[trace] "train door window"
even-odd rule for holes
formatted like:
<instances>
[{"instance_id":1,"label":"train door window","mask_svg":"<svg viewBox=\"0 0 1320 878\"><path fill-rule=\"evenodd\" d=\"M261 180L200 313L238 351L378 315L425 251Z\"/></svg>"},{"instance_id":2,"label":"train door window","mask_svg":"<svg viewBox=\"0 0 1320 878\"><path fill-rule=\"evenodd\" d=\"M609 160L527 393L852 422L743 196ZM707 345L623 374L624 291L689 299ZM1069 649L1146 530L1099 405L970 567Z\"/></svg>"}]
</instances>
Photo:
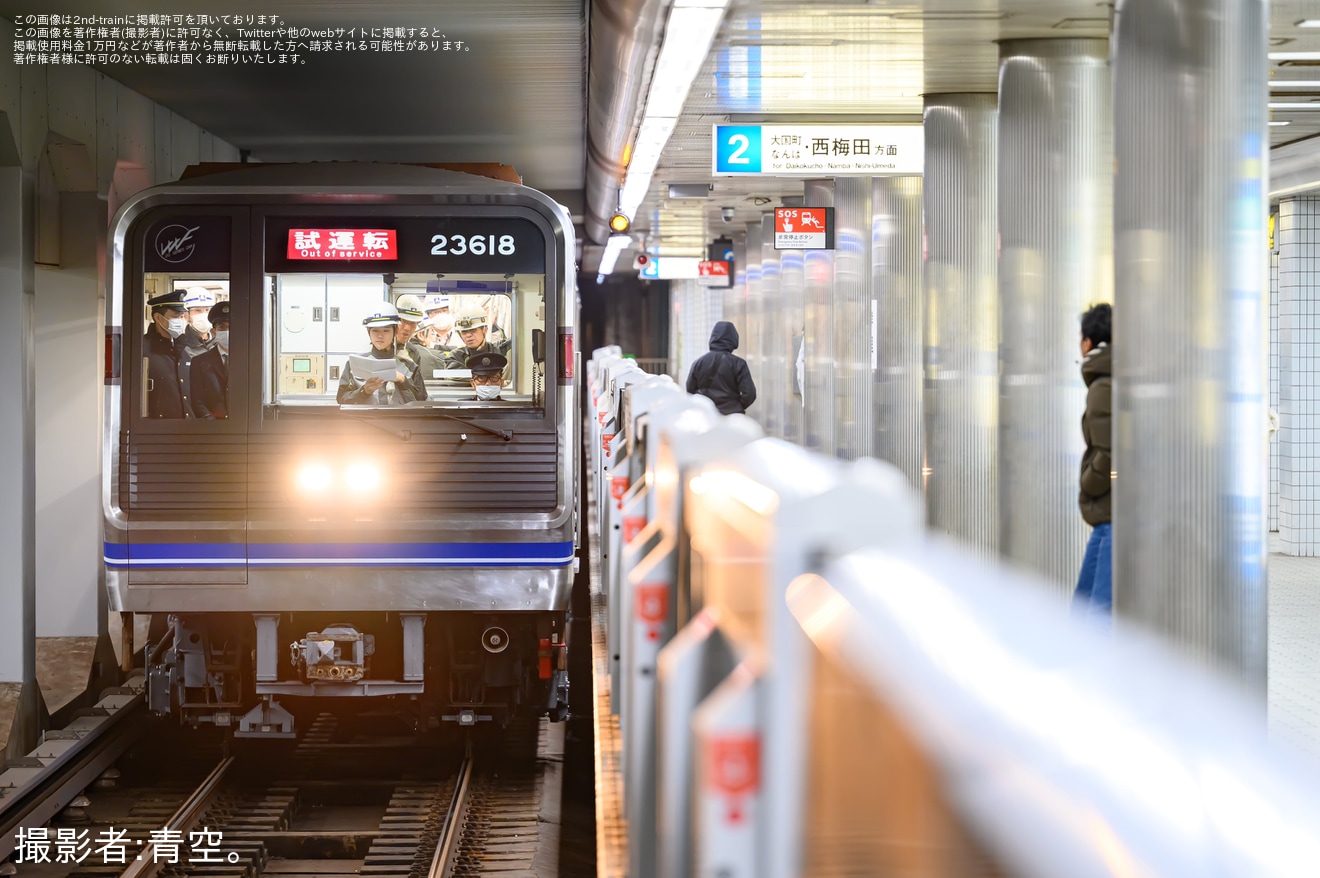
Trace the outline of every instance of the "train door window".
<instances>
[{"instance_id":1,"label":"train door window","mask_svg":"<svg viewBox=\"0 0 1320 878\"><path fill-rule=\"evenodd\" d=\"M138 364L132 405L138 417L154 422L211 422L214 426L231 420L241 413L242 385L230 376L244 372L237 360L247 351L244 312L230 279L233 256L232 219L228 216L170 216L152 222L142 239L143 255L141 285L125 289L132 311L128 320Z\"/></svg>"}]
</instances>

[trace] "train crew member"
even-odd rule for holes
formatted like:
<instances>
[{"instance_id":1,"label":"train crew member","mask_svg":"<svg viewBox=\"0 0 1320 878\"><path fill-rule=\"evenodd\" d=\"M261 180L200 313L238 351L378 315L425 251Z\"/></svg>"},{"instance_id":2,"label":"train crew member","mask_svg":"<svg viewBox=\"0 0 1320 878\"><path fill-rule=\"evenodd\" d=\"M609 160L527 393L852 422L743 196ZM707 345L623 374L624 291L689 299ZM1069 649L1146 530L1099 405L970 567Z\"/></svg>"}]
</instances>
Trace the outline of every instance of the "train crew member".
<instances>
[{"instance_id":1,"label":"train crew member","mask_svg":"<svg viewBox=\"0 0 1320 878\"><path fill-rule=\"evenodd\" d=\"M426 399L426 390L417 364L396 355L396 332L400 322L397 307L388 303L383 303L364 321L372 347L363 357L394 360L398 365L393 381L372 376L360 384L352 374L351 361L342 370L337 400L340 404L379 405L399 405Z\"/></svg>"},{"instance_id":2,"label":"train crew member","mask_svg":"<svg viewBox=\"0 0 1320 878\"><path fill-rule=\"evenodd\" d=\"M450 297L445 295L433 295L427 297L425 307L427 316L430 321L431 333L430 346L433 350L452 351L463 343L453 328L454 319L452 314Z\"/></svg>"},{"instance_id":3,"label":"train crew member","mask_svg":"<svg viewBox=\"0 0 1320 878\"><path fill-rule=\"evenodd\" d=\"M228 359L229 355L230 303L226 301L214 305L208 313L208 323L213 329L214 347L195 357L191 365L191 402L194 417L200 419L226 419L228 415Z\"/></svg>"},{"instance_id":4,"label":"train crew member","mask_svg":"<svg viewBox=\"0 0 1320 878\"><path fill-rule=\"evenodd\" d=\"M148 379L147 415L151 418L186 418L190 416L189 407L180 365L181 339L188 324L183 290L176 290L155 297L148 301L151 312L151 322L144 337L143 354L147 361Z\"/></svg>"},{"instance_id":5,"label":"train crew member","mask_svg":"<svg viewBox=\"0 0 1320 878\"><path fill-rule=\"evenodd\" d=\"M417 366L422 380L433 375L435 369L444 367L444 358L436 352L431 351L417 334L427 319L424 314L422 301L416 295L406 294L399 297L395 304L399 313L400 323L396 333L396 354L401 358Z\"/></svg>"},{"instance_id":6,"label":"train crew member","mask_svg":"<svg viewBox=\"0 0 1320 878\"><path fill-rule=\"evenodd\" d=\"M476 396L467 398L473 400L489 401L498 399L505 382L503 372L509 363L504 356L494 353L483 353L468 358L468 366L472 372L471 383Z\"/></svg>"},{"instance_id":7,"label":"train crew member","mask_svg":"<svg viewBox=\"0 0 1320 878\"><path fill-rule=\"evenodd\" d=\"M465 367L469 357L482 353L507 354L509 342L496 343L488 339L489 319L482 310L472 310L464 313L457 318L454 325L462 341L462 346L450 353L450 357Z\"/></svg>"},{"instance_id":8,"label":"train crew member","mask_svg":"<svg viewBox=\"0 0 1320 878\"><path fill-rule=\"evenodd\" d=\"M205 350L214 346L214 340L209 313L216 303L214 295L206 287L194 286L185 290L184 303L188 310L188 324L182 340L185 348Z\"/></svg>"}]
</instances>

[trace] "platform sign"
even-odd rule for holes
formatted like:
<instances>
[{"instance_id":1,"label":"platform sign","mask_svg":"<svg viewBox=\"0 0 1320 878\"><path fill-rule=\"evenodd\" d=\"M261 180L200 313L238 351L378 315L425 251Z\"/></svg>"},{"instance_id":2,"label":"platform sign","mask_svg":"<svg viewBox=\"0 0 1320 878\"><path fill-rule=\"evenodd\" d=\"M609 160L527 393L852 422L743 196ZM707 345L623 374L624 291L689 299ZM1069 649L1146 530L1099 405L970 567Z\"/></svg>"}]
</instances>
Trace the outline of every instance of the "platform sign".
<instances>
[{"instance_id":1,"label":"platform sign","mask_svg":"<svg viewBox=\"0 0 1320 878\"><path fill-rule=\"evenodd\" d=\"M730 286L730 262L721 260L710 260L698 262L698 285L706 287L715 287L726 288Z\"/></svg>"},{"instance_id":2,"label":"platform sign","mask_svg":"<svg viewBox=\"0 0 1320 878\"><path fill-rule=\"evenodd\" d=\"M920 175L924 165L924 140L922 124L884 125L826 125L801 124L793 125L713 125L713 174L720 175L828 176L869 175Z\"/></svg>"},{"instance_id":3,"label":"platform sign","mask_svg":"<svg viewBox=\"0 0 1320 878\"><path fill-rule=\"evenodd\" d=\"M817 207L786 208L775 208L775 232L774 249L825 250L834 249L833 207Z\"/></svg>"},{"instance_id":4,"label":"platform sign","mask_svg":"<svg viewBox=\"0 0 1320 878\"><path fill-rule=\"evenodd\" d=\"M646 264L642 268L638 275L645 279L659 279L660 263L660 258L650 258Z\"/></svg>"}]
</instances>

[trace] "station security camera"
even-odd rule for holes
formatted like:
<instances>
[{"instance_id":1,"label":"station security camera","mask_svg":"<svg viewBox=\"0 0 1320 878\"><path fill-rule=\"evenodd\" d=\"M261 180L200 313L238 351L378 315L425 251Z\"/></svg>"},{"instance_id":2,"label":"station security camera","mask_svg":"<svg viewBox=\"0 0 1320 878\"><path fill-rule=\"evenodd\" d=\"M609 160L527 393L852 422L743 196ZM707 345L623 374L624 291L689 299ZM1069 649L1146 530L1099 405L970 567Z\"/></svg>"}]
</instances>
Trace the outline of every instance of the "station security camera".
<instances>
[{"instance_id":1,"label":"station security camera","mask_svg":"<svg viewBox=\"0 0 1320 878\"><path fill-rule=\"evenodd\" d=\"M725 207L721 209L721 216L724 223L729 223L733 221L735 214L735 208L731 207Z\"/></svg>"}]
</instances>

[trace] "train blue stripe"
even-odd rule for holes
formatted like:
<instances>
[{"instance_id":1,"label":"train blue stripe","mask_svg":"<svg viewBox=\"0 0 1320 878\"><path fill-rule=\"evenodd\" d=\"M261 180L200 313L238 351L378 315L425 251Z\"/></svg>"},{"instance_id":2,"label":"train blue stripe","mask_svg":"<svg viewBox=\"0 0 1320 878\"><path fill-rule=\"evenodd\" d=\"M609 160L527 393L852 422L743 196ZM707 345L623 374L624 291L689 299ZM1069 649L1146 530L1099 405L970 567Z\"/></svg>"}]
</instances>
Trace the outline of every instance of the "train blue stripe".
<instances>
[{"instance_id":1,"label":"train blue stripe","mask_svg":"<svg viewBox=\"0 0 1320 878\"><path fill-rule=\"evenodd\" d=\"M247 565L255 567L304 566L466 566L492 567L563 565L573 561L573 542L541 543L230 543L162 543L104 543L104 560L110 567L231 567Z\"/></svg>"}]
</instances>

